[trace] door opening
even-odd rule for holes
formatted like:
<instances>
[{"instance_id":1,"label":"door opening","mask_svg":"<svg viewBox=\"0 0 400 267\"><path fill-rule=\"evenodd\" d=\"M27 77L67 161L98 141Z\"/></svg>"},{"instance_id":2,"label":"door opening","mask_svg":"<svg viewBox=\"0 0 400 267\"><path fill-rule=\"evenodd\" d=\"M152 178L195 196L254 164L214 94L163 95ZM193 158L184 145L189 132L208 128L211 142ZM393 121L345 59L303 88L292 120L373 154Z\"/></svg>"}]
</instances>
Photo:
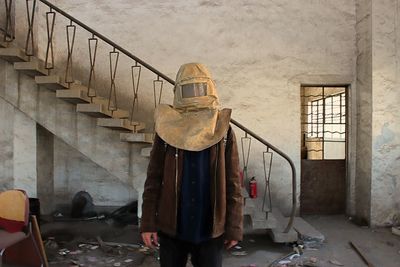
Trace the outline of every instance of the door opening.
<instances>
[{"instance_id":1,"label":"door opening","mask_svg":"<svg viewBox=\"0 0 400 267\"><path fill-rule=\"evenodd\" d=\"M302 136L301 157L301 187L300 208L301 214L340 214L345 212L346 194L346 154L347 144L346 140L347 136L346 132L347 126L347 96L348 86L301 86L301 132Z\"/></svg>"}]
</instances>

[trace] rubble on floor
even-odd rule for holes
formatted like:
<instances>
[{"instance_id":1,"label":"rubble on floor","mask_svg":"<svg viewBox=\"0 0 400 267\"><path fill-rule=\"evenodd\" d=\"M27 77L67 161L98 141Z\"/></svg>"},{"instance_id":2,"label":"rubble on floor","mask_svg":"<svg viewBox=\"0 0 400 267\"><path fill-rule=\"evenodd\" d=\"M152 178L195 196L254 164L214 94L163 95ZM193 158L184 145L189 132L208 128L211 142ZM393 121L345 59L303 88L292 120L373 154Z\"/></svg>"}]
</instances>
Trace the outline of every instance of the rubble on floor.
<instances>
[{"instance_id":1,"label":"rubble on floor","mask_svg":"<svg viewBox=\"0 0 400 267\"><path fill-rule=\"evenodd\" d=\"M391 233L391 229L373 229L357 227L342 216L308 217L306 221L322 232L315 235L305 234L304 230L295 229L303 233L296 243L277 244L273 242L264 231L254 231L245 235L243 241L232 249L224 252L223 267L267 267L274 261L274 267L322 267L351 266L358 267L367 266L348 242L352 241L374 266L397 267L396 263L386 260L395 257L399 257L400 245L400 239ZM138 227L134 225L130 225L123 227L118 227L114 224L109 224L103 220L98 221L81 221L53 222L42 225L42 233L44 237L46 250L51 267L94 266L136 266L159 267L158 255L156 251L143 247ZM324 242L320 237L323 232Z\"/></svg>"},{"instance_id":2,"label":"rubble on floor","mask_svg":"<svg viewBox=\"0 0 400 267\"><path fill-rule=\"evenodd\" d=\"M148 249L140 245L111 243L112 245L102 241L101 238L91 239L77 238L70 242L58 241L54 237L50 237L44 242L48 257L50 266L119 266L137 266L142 264L146 255L150 255L151 253Z\"/></svg>"}]
</instances>

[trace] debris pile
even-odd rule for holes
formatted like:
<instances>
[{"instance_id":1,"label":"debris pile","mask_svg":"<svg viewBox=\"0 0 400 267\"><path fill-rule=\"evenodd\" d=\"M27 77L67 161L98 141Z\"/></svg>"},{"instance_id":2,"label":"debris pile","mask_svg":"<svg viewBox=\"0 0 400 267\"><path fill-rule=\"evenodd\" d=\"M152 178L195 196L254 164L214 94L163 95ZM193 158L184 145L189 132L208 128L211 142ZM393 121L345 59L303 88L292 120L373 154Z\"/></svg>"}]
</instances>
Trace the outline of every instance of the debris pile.
<instances>
[{"instance_id":1,"label":"debris pile","mask_svg":"<svg viewBox=\"0 0 400 267\"><path fill-rule=\"evenodd\" d=\"M109 242L105 242L99 237L94 240L88 240L76 239L75 241L67 243L61 241L57 242L54 237L50 237L44 242L49 258L49 262L50 266L86 267L95 266L121 266L130 267L137 266L142 264L146 255L153 254L149 249L138 244L130 244Z\"/></svg>"}]
</instances>

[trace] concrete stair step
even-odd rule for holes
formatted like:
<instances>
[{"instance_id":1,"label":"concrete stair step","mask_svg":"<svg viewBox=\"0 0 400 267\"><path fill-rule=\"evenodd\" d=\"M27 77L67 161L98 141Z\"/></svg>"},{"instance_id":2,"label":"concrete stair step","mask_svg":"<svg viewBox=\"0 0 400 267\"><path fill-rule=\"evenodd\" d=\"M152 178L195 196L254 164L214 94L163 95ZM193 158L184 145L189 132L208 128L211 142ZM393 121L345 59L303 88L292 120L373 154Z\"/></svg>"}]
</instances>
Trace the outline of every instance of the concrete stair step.
<instances>
[{"instance_id":1,"label":"concrete stair step","mask_svg":"<svg viewBox=\"0 0 400 267\"><path fill-rule=\"evenodd\" d=\"M250 198L244 198L244 205L247 206L251 207L255 207L255 205L256 199Z\"/></svg>"},{"instance_id":2,"label":"concrete stair step","mask_svg":"<svg viewBox=\"0 0 400 267\"><path fill-rule=\"evenodd\" d=\"M0 42L0 48L6 48L10 45L8 44L10 43L2 41L4 40L2 36L0 36L1 41Z\"/></svg>"},{"instance_id":3,"label":"concrete stair step","mask_svg":"<svg viewBox=\"0 0 400 267\"><path fill-rule=\"evenodd\" d=\"M257 212L251 216L252 224L252 228L255 229L274 229L276 228L278 224L276 219L274 215L271 213L259 212Z\"/></svg>"},{"instance_id":4,"label":"concrete stair step","mask_svg":"<svg viewBox=\"0 0 400 267\"><path fill-rule=\"evenodd\" d=\"M246 198L250 198L249 194L246 188L244 187L242 187L242 194L243 198L248 199Z\"/></svg>"},{"instance_id":5,"label":"concrete stair step","mask_svg":"<svg viewBox=\"0 0 400 267\"><path fill-rule=\"evenodd\" d=\"M277 222L277 224L276 228L268 230L268 233L274 242L279 243L287 243L294 242L298 240L298 234L293 228L293 226L287 233L283 233L287 225L288 219L289 218L284 217L280 210L278 209L274 209L272 213L275 218Z\"/></svg>"},{"instance_id":6,"label":"concrete stair step","mask_svg":"<svg viewBox=\"0 0 400 267\"><path fill-rule=\"evenodd\" d=\"M250 215L255 211L255 207L253 206L249 206L245 205L243 208L243 214L246 215Z\"/></svg>"},{"instance_id":7,"label":"concrete stair step","mask_svg":"<svg viewBox=\"0 0 400 267\"><path fill-rule=\"evenodd\" d=\"M0 47L3 48L7 48L9 46L10 42L5 42L4 39L4 34L2 31L0 34Z\"/></svg>"},{"instance_id":8,"label":"concrete stair step","mask_svg":"<svg viewBox=\"0 0 400 267\"><path fill-rule=\"evenodd\" d=\"M153 141L154 133L120 133L120 140L124 142L139 143L153 143Z\"/></svg>"},{"instance_id":9,"label":"concrete stair step","mask_svg":"<svg viewBox=\"0 0 400 267\"><path fill-rule=\"evenodd\" d=\"M304 242L306 246L311 247L318 247L322 245L325 240L325 236L319 231L310 224L300 217L295 217L293 226L294 230L298 233L300 239Z\"/></svg>"},{"instance_id":10,"label":"concrete stair step","mask_svg":"<svg viewBox=\"0 0 400 267\"><path fill-rule=\"evenodd\" d=\"M100 118L98 119L97 120L97 125L103 127L110 128L114 130L133 132L137 131L136 130L136 127L140 125L140 122L132 122L128 119L108 118Z\"/></svg>"},{"instance_id":11,"label":"concrete stair step","mask_svg":"<svg viewBox=\"0 0 400 267\"><path fill-rule=\"evenodd\" d=\"M35 81L38 85L43 86L49 89L54 91L68 88L67 84L63 82L61 77L57 75L51 75L47 76L35 76Z\"/></svg>"},{"instance_id":12,"label":"concrete stair step","mask_svg":"<svg viewBox=\"0 0 400 267\"><path fill-rule=\"evenodd\" d=\"M96 118L112 118L110 117L117 118L128 118L129 116L129 112L124 110L118 109L114 111L108 110L107 105L100 103L88 103L86 104L77 104L77 112L80 112Z\"/></svg>"},{"instance_id":13,"label":"concrete stair step","mask_svg":"<svg viewBox=\"0 0 400 267\"><path fill-rule=\"evenodd\" d=\"M44 66L44 62L43 61L33 57L31 57L31 60L27 62L15 62L14 65L14 69L20 72L32 77L39 76L47 75L47 71Z\"/></svg>"},{"instance_id":14,"label":"concrete stair step","mask_svg":"<svg viewBox=\"0 0 400 267\"><path fill-rule=\"evenodd\" d=\"M141 151L141 156L146 157L150 157L150 152L151 154L152 147L144 147L146 148L142 148Z\"/></svg>"},{"instance_id":15,"label":"concrete stair step","mask_svg":"<svg viewBox=\"0 0 400 267\"><path fill-rule=\"evenodd\" d=\"M68 102L75 104L86 103L90 103L90 99L84 91L77 89L65 89L63 90L57 90L56 93L56 97Z\"/></svg>"},{"instance_id":16,"label":"concrete stair step","mask_svg":"<svg viewBox=\"0 0 400 267\"><path fill-rule=\"evenodd\" d=\"M11 47L8 47L4 48L0 48L0 58L7 61L11 63L20 62L25 62L29 61L29 57L25 55L24 51L22 49L18 48ZM5 47L2 45L6 45L5 42L0 42L0 47Z\"/></svg>"}]
</instances>

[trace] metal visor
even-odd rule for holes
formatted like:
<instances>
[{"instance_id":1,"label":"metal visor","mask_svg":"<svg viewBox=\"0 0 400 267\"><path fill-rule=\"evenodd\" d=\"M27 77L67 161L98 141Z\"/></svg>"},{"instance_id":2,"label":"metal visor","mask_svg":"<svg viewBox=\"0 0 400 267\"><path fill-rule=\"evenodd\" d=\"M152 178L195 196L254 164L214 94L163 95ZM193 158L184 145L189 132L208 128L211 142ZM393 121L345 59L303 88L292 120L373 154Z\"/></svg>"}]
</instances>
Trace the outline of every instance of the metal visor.
<instances>
[{"instance_id":1,"label":"metal visor","mask_svg":"<svg viewBox=\"0 0 400 267\"><path fill-rule=\"evenodd\" d=\"M189 98L202 96L206 96L207 94L207 83L192 83L188 84L185 84L181 86L182 90L182 98Z\"/></svg>"}]
</instances>

